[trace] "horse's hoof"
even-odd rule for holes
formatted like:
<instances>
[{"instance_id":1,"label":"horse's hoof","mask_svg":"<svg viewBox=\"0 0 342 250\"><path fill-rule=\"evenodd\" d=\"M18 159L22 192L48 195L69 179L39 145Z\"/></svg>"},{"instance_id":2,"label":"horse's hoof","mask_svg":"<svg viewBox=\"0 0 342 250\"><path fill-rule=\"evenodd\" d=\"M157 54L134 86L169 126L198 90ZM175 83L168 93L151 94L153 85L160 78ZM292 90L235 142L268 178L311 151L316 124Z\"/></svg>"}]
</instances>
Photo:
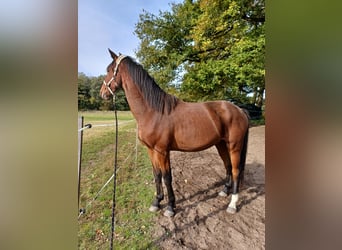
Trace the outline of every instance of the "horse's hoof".
<instances>
[{"instance_id":1,"label":"horse's hoof","mask_svg":"<svg viewBox=\"0 0 342 250\"><path fill-rule=\"evenodd\" d=\"M151 205L153 206L150 206L149 211L152 212L157 212L159 209L159 207L155 206Z\"/></svg>"},{"instance_id":2,"label":"horse's hoof","mask_svg":"<svg viewBox=\"0 0 342 250\"><path fill-rule=\"evenodd\" d=\"M175 212L167 209L164 213L164 216L169 217L173 217L175 213L173 213Z\"/></svg>"},{"instance_id":3,"label":"horse's hoof","mask_svg":"<svg viewBox=\"0 0 342 250\"><path fill-rule=\"evenodd\" d=\"M228 207L226 211L231 214L235 214L237 211L237 209L233 207Z\"/></svg>"},{"instance_id":4,"label":"horse's hoof","mask_svg":"<svg viewBox=\"0 0 342 250\"><path fill-rule=\"evenodd\" d=\"M229 195L225 192L223 191L220 191L218 195L222 197L225 197Z\"/></svg>"}]
</instances>

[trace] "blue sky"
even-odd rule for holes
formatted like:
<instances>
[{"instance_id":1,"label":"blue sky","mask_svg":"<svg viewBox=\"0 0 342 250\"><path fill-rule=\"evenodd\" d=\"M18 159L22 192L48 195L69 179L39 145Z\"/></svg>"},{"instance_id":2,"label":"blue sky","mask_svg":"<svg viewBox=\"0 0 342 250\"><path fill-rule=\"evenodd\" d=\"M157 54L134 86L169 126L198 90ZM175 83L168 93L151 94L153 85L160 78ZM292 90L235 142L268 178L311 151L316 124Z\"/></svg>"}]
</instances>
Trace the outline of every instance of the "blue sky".
<instances>
[{"instance_id":1,"label":"blue sky","mask_svg":"<svg viewBox=\"0 0 342 250\"><path fill-rule=\"evenodd\" d=\"M105 74L107 66L111 60L107 48L111 48L115 52L135 57L135 52L138 48L140 40L134 34L135 25L139 19L139 15L145 10L151 13L158 14L160 9L162 11L170 10L170 2L179 3L183 0L151 0L147 1L137 0L117 0L113 1L105 0L78 0L78 72L82 72L89 76L97 76Z\"/></svg>"}]
</instances>

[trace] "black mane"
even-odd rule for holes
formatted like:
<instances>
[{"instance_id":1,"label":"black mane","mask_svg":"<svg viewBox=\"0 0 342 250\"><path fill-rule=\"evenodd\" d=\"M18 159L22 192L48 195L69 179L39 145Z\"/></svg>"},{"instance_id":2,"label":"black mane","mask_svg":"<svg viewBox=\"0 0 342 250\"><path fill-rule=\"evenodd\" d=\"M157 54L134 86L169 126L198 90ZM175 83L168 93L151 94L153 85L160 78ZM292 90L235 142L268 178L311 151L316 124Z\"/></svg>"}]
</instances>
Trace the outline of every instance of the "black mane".
<instances>
[{"instance_id":1,"label":"black mane","mask_svg":"<svg viewBox=\"0 0 342 250\"><path fill-rule=\"evenodd\" d=\"M178 102L178 98L174 96L167 93L158 86L155 81L142 66L129 57L125 58L123 62L125 62L127 66L129 72L134 82L138 87L149 106L155 110L163 114L165 112L168 114L177 106Z\"/></svg>"}]
</instances>

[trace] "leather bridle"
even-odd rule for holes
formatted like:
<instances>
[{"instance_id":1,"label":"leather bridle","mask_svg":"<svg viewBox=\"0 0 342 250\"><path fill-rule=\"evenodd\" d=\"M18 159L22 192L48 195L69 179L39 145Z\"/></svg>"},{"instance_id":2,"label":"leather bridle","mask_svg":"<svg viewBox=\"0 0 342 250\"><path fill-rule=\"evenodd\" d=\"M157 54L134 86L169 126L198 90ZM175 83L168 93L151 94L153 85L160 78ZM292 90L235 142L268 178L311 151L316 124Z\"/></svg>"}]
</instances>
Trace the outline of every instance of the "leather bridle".
<instances>
[{"instance_id":1,"label":"leather bridle","mask_svg":"<svg viewBox=\"0 0 342 250\"><path fill-rule=\"evenodd\" d=\"M117 75L118 68L122 60L126 57L128 57L124 55L120 55L116 60L115 62L116 64L113 74L112 78L107 82L104 80L103 83L107 88L112 95L114 96L114 94L110 87L111 84L113 81L116 86L118 85L115 81L116 73Z\"/></svg>"}]
</instances>

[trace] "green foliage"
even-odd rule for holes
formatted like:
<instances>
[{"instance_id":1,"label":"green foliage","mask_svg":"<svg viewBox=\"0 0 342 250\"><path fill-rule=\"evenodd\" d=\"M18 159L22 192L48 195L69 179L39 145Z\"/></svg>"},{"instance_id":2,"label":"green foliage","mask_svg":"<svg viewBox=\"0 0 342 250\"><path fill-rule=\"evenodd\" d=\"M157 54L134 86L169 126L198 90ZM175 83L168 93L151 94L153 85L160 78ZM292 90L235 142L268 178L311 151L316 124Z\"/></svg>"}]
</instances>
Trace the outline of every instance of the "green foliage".
<instances>
[{"instance_id":1,"label":"green foliage","mask_svg":"<svg viewBox=\"0 0 342 250\"><path fill-rule=\"evenodd\" d=\"M89 80L86 76L86 75L82 73L78 75L78 105L79 109L83 109L89 105L90 93L90 84Z\"/></svg>"},{"instance_id":2,"label":"green foliage","mask_svg":"<svg viewBox=\"0 0 342 250\"><path fill-rule=\"evenodd\" d=\"M192 101L214 99L233 99L244 103L249 102L261 107L264 102L265 78L265 24L264 0L202 0L196 1L186 0L180 4L172 4L170 12L160 12L158 16L145 12L140 15L140 19L136 26L135 32L141 41L137 56L139 60L163 88L167 90L177 90L180 97L186 100Z\"/></svg>"},{"instance_id":3,"label":"green foliage","mask_svg":"<svg viewBox=\"0 0 342 250\"><path fill-rule=\"evenodd\" d=\"M104 77L105 76L91 77L86 76L84 73L79 73L78 78L78 110L113 110L113 99L107 100L103 100L100 96L100 91ZM116 106L118 110L129 110L129 107L123 91L118 91L117 93Z\"/></svg>"},{"instance_id":4,"label":"green foliage","mask_svg":"<svg viewBox=\"0 0 342 250\"><path fill-rule=\"evenodd\" d=\"M143 11L135 28L135 33L140 40L140 45L136 55L143 66L155 79L158 84L166 91L188 101L210 100L219 99L233 100L240 103L250 103L260 107L264 106L265 78L265 0L185 0L179 4L171 4L171 11L160 12L156 15ZM78 80L78 100L79 110L113 110L112 100L105 101L100 98L99 92L104 76L94 77L88 77L80 72ZM130 110L123 92L117 92L117 109L122 110Z\"/></svg>"}]
</instances>

